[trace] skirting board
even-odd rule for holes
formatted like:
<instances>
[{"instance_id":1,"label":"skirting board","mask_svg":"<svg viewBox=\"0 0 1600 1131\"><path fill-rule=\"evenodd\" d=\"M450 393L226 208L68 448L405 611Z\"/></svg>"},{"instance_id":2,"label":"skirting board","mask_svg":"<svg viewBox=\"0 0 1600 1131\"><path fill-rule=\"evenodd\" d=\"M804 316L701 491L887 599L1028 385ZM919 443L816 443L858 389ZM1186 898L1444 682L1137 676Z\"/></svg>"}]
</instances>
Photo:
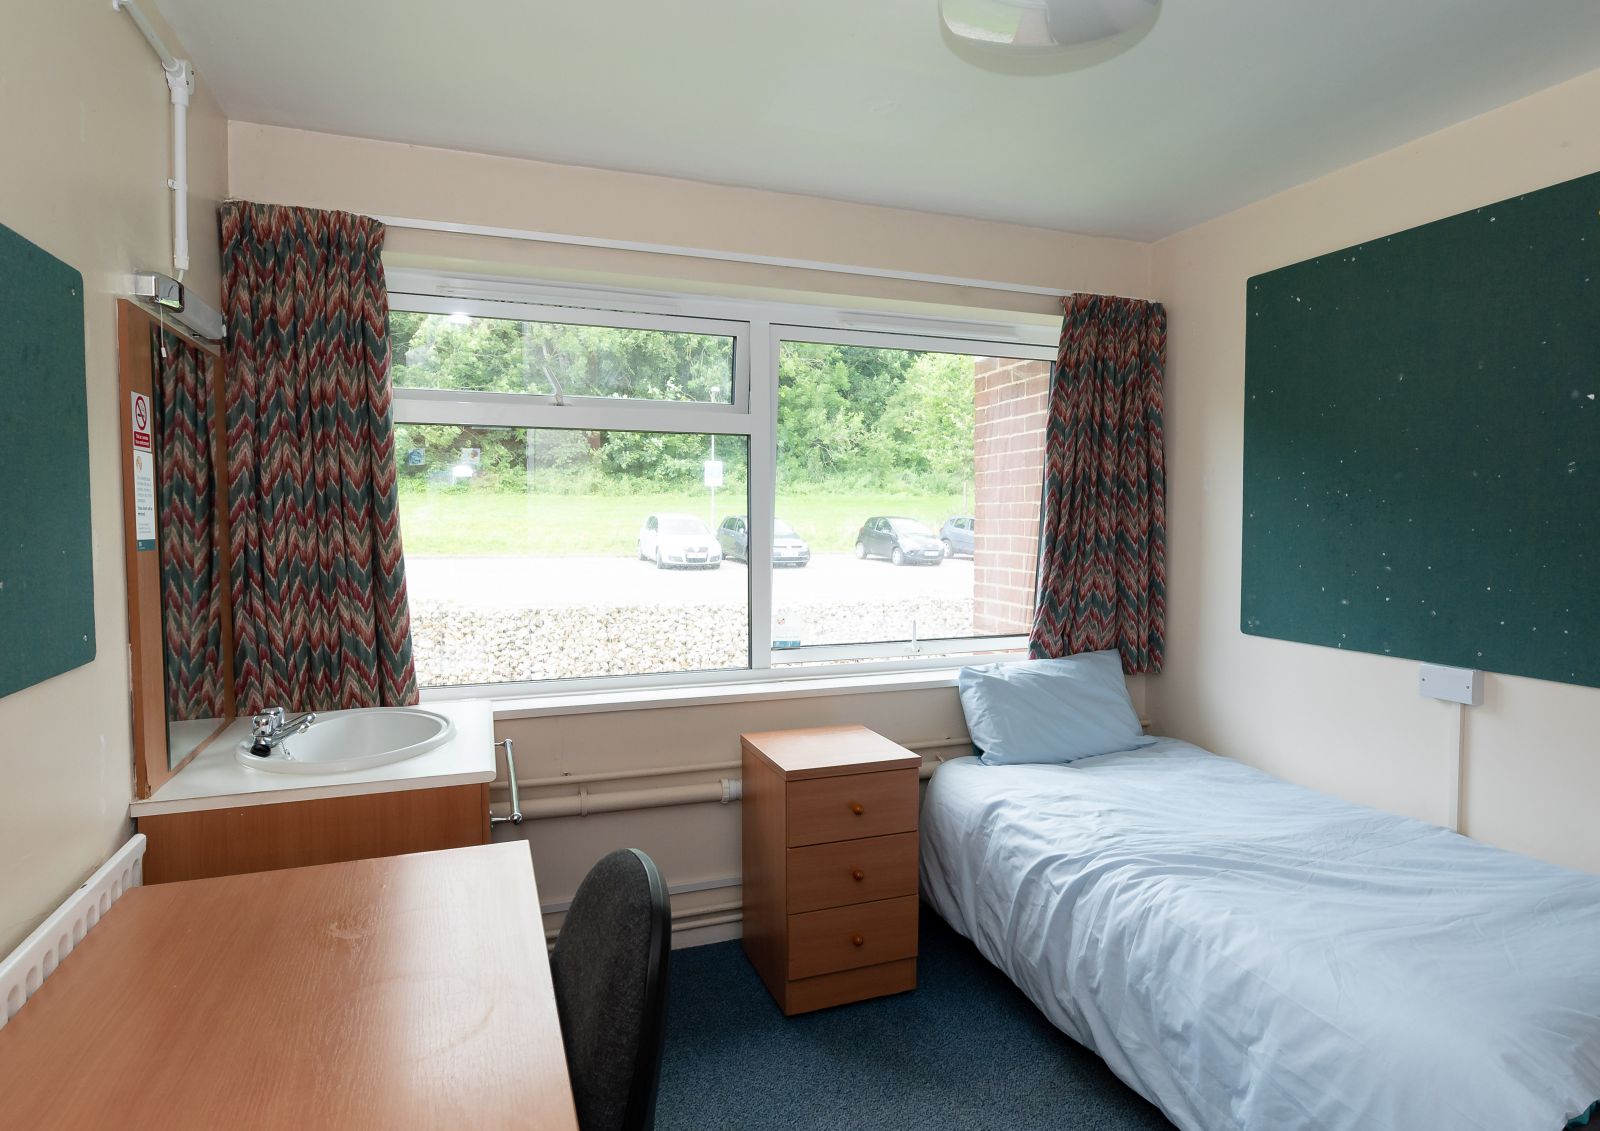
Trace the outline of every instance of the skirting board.
<instances>
[{"instance_id":1,"label":"skirting board","mask_svg":"<svg viewBox=\"0 0 1600 1131\"><path fill-rule=\"evenodd\" d=\"M730 922L699 926L689 923L680 927L674 926L672 941L672 950L685 949L738 939L742 936L742 922Z\"/></svg>"}]
</instances>

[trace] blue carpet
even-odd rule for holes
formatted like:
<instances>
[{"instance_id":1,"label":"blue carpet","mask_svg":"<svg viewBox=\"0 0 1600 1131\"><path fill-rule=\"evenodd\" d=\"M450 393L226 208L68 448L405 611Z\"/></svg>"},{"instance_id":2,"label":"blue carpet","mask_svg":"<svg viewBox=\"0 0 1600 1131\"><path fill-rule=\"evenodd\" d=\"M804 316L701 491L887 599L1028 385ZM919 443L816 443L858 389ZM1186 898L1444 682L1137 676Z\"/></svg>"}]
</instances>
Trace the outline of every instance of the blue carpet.
<instances>
[{"instance_id":1,"label":"blue carpet","mask_svg":"<svg viewBox=\"0 0 1600 1131\"><path fill-rule=\"evenodd\" d=\"M778 1131L987 1131L1060 1128L1081 1131L1172 1131L1170 1122L1113 1076L1101 1060L1056 1030L1010 981L934 914L923 909L917 988L912 992L784 1019L735 941L676 951L671 958L666 1046L657 1116L657 1131L773 1130Z\"/></svg>"}]
</instances>

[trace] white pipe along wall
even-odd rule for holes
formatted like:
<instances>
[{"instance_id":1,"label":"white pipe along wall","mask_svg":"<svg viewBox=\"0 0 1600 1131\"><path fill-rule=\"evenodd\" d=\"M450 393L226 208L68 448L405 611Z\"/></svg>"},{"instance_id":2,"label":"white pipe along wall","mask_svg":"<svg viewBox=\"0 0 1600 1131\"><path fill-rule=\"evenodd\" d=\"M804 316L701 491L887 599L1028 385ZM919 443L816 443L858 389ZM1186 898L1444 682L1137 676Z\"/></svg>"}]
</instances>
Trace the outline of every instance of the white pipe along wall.
<instances>
[{"instance_id":1,"label":"white pipe along wall","mask_svg":"<svg viewBox=\"0 0 1600 1131\"><path fill-rule=\"evenodd\" d=\"M187 143L187 114L194 87L193 68L189 60L175 57L134 0L112 0L113 9L127 13L158 56L165 74L172 106L172 176L167 183L173 194L173 263L176 279L181 283L189 267Z\"/></svg>"},{"instance_id":2,"label":"white pipe along wall","mask_svg":"<svg viewBox=\"0 0 1600 1131\"><path fill-rule=\"evenodd\" d=\"M598 782L622 782L711 773L742 768L736 760L678 766L662 766L559 777L519 777L517 789L557 789L577 784L579 792L521 801L524 821L632 813L694 805L729 805L743 796L742 777L720 777L715 781L590 792L589 785ZM742 896L710 904L678 903L671 912L675 946L736 937L744 917ZM713 892L739 893L739 876L668 885L673 897ZM561 929L556 917L564 917L571 899L545 899L540 910L546 919L546 942L553 944ZM903 742L908 749L923 753L960 747L960 753L972 748L967 739L930 739L924 742ZM919 766L918 777L926 782L947 757L935 752ZM503 801L509 791L503 776L490 787L496 800Z\"/></svg>"},{"instance_id":3,"label":"white pipe along wall","mask_svg":"<svg viewBox=\"0 0 1600 1131\"><path fill-rule=\"evenodd\" d=\"M694 945L738 937L738 922L708 923L701 919L733 914L709 908L739 899L742 862L742 807L723 802L721 780L741 774L740 734L829 725L861 725L920 754L928 766L968 754L972 749L953 674L939 685L886 689L874 678L833 687L818 694L740 695L711 702L631 699L603 710L589 710L587 703L530 715L514 705L495 721L495 738L514 740L522 806L542 798L562 798L567 814L495 826L496 842L524 841L531 853L547 927L554 927L593 863L620 846L632 846L649 853L663 872L678 917L674 946ZM606 791L701 785L697 802L669 795L676 803L578 815L574 796L579 786L589 786L590 800ZM500 753L492 798L497 814L507 811L506 762ZM1127 679L1134 706L1144 717L1144 677Z\"/></svg>"},{"instance_id":4,"label":"white pipe along wall","mask_svg":"<svg viewBox=\"0 0 1600 1131\"><path fill-rule=\"evenodd\" d=\"M618 812L679 805L714 803L728 804L742 798L742 778L722 776L718 781L676 786L660 786L592 793L585 786L592 782L650 779L741 768L739 762L727 762L532 779L518 779L518 790L579 785L578 794L522 801L521 808L524 819L584 816L597 813ZM968 739L906 744L915 752L970 745ZM924 761L919 773L921 780L927 780L945 759L935 754L932 761ZM491 788L497 797L507 792L509 787L497 781Z\"/></svg>"}]
</instances>

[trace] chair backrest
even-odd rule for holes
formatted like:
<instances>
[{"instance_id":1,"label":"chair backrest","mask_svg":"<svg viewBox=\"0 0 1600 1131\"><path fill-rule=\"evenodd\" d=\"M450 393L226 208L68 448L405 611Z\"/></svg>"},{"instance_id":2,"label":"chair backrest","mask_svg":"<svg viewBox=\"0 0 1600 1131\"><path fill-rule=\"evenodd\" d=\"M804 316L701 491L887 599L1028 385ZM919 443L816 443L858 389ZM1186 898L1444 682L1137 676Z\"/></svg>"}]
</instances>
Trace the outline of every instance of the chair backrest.
<instances>
[{"instance_id":1,"label":"chair backrest","mask_svg":"<svg viewBox=\"0 0 1600 1131\"><path fill-rule=\"evenodd\" d=\"M552 960L555 994L580 1126L585 1131L648 1131L653 1125L662 1053L663 1023L670 942L670 902L658 869L646 854L633 848L614 851L596 864L581 883L557 938Z\"/></svg>"}]
</instances>

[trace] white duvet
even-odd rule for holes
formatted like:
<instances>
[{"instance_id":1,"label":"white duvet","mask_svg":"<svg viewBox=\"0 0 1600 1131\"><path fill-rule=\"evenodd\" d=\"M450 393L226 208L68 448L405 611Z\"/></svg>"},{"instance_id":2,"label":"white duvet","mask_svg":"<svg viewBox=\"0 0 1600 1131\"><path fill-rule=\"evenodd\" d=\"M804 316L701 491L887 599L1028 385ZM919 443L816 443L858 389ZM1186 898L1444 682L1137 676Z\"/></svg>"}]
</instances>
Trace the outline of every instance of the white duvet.
<instances>
[{"instance_id":1,"label":"white duvet","mask_svg":"<svg viewBox=\"0 0 1600 1131\"><path fill-rule=\"evenodd\" d=\"M1115 1072L1186 1130L1260 1129L1557 1131L1600 1098L1600 879L1485 846L1438 827L1352 805L1287 783L1179 741L1165 740L1148 748L1057 766L987 766L966 758L942 766L928 786L922 817L922 878L925 896L1067 1034L1100 1054Z\"/></svg>"}]
</instances>

